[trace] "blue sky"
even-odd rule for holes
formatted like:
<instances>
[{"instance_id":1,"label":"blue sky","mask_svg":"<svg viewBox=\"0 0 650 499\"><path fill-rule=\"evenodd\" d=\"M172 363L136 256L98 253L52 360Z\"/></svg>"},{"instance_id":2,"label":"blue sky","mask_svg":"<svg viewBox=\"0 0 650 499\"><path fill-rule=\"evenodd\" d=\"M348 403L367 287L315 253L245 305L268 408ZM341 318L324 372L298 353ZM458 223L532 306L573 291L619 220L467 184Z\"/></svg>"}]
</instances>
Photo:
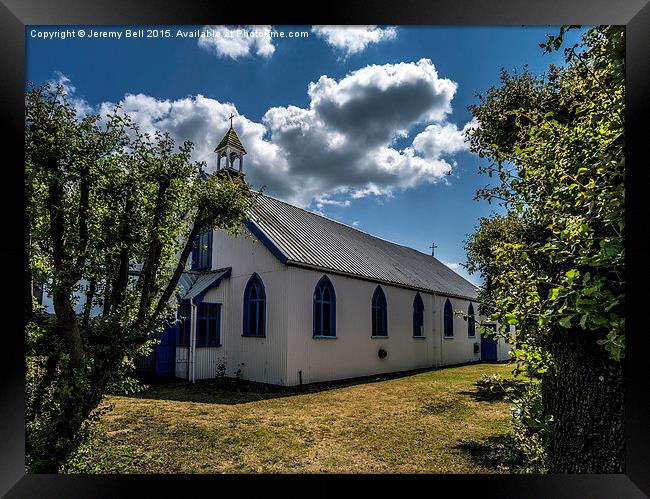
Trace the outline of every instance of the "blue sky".
<instances>
[{"instance_id":1,"label":"blue sky","mask_svg":"<svg viewBox=\"0 0 650 499\"><path fill-rule=\"evenodd\" d=\"M469 277L457 264L466 262L462 243L480 218L496 208L483 201L473 201L474 193L488 181L478 174L479 158L469 153L461 139L463 128L472 124L467 106L477 102L475 94L497 84L500 68L513 69L527 64L534 73L544 72L550 63L563 64L561 53L543 55L538 45L557 27L359 27L353 30L327 27L241 27L239 33L226 27L179 26L137 27L26 27L27 80L37 83L53 80L65 82L79 112L105 112L118 101L144 128L169 130L178 141L189 139L196 143L195 157L214 167L213 149L229 126L226 116L235 113L234 125L248 151L244 164L248 181L255 187L266 184L266 192L386 239L429 253L432 240L437 244L435 256L477 284L478 276ZM126 30L170 29L168 38L126 38ZM112 33L120 38L89 38L93 31ZM180 37L197 32L208 31L213 37ZM307 32L307 38L289 38L289 32ZM577 41L579 33L569 31L568 42Z\"/></svg>"}]
</instances>

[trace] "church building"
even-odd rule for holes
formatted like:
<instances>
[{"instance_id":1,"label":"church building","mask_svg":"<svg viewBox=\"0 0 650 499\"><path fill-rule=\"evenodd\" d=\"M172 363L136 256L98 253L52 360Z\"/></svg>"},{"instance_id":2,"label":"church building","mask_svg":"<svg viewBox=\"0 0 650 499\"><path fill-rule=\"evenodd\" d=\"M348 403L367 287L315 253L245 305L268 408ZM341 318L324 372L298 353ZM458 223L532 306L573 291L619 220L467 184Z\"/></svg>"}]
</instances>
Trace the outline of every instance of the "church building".
<instances>
[{"instance_id":1,"label":"church building","mask_svg":"<svg viewBox=\"0 0 650 499\"><path fill-rule=\"evenodd\" d=\"M474 322L477 293L476 287L431 255L370 235L357 229L262 194L239 236L232 236L223 230L208 230L198 236L189 269L181 276L177 324L171 334L163 334L156 355L156 372L193 381L225 376L278 385L290 386L479 361L484 349L491 360L506 360L508 345L481 337ZM244 147L232 126L216 148L218 168L231 176L244 174ZM467 314L469 321L456 311Z\"/></svg>"}]
</instances>

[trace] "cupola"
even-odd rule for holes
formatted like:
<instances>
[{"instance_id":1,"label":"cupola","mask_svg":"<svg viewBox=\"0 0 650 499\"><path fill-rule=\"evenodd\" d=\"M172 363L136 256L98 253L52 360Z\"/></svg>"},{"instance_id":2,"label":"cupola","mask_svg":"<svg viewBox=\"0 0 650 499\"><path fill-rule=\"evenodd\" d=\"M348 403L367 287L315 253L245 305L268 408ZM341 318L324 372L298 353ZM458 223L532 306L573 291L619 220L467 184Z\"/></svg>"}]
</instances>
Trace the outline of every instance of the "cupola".
<instances>
[{"instance_id":1,"label":"cupola","mask_svg":"<svg viewBox=\"0 0 650 499\"><path fill-rule=\"evenodd\" d=\"M230 115L230 127L215 149L217 156L217 171L225 170L232 175L244 176L243 167L243 156L246 155L246 151L232 125L233 114Z\"/></svg>"}]
</instances>

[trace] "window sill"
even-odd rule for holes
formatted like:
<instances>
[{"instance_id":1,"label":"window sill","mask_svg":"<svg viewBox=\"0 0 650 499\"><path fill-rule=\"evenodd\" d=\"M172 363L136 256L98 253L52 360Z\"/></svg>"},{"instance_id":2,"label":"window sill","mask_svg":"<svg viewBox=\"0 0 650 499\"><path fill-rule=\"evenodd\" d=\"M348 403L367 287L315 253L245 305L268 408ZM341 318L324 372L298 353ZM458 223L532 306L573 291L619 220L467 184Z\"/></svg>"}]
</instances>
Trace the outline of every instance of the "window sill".
<instances>
[{"instance_id":1,"label":"window sill","mask_svg":"<svg viewBox=\"0 0 650 499\"><path fill-rule=\"evenodd\" d=\"M371 339L380 339L389 338L389 336L387 335L371 335Z\"/></svg>"},{"instance_id":2,"label":"window sill","mask_svg":"<svg viewBox=\"0 0 650 499\"><path fill-rule=\"evenodd\" d=\"M337 339L337 336L316 335L315 335L311 337L314 339Z\"/></svg>"},{"instance_id":3,"label":"window sill","mask_svg":"<svg viewBox=\"0 0 650 499\"><path fill-rule=\"evenodd\" d=\"M454 336L443 336L443 339L454 339Z\"/></svg>"},{"instance_id":4,"label":"window sill","mask_svg":"<svg viewBox=\"0 0 650 499\"><path fill-rule=\"evenodd\" d=\"M258 335L243 334L240 336L244 337L249 338L266 338L266 335Z\"/></svg>"},{"instance_id":5,"label":"window sill","mask_svg":"<svg viewBox=\"0 0 650 499\"><path fill-rule=\"evenodd\" d=\"M426 339L426 336L411 336L415 339Z\"/></svg>"}]
</instances>

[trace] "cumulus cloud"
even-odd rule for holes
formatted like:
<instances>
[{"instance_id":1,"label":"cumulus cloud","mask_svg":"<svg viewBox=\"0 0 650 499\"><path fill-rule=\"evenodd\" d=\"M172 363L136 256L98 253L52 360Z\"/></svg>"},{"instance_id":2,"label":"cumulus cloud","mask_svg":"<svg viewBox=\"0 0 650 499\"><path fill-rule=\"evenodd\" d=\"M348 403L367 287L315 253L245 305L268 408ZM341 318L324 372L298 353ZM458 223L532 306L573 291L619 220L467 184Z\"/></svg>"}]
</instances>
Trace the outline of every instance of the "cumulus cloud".
<instances>
[{"instance_id":1,"label":"cumulus cloud","mask_svg":"<svg viewBox=\"0 0 650 499\"><path fill-rule=\"evenodd\" d=\"M205 161L209 172L216 168L216 155L213 150L230 127L229 115L234 114L233 125L245 147L248 154L244 159L244 167L248 179L256 188L262 185L259 172L265 170L277 177L287 176L288 166L280 148L263 137L267 132L266 126L239 114L234 104L215 100L199 94L176 100L161 100L142 94L127 94L120 102L122 112L129 115L142 131L152 133L157 130L169 132L178 144L188 139L194 143L193 160ZM102 103L98 111L103 115L114 108L115 103Z\"/></svg>"},{"instance_id":2,"label":"cumulus cloud","mask_svg":"<svg viewBox=\"0 0 650 499\"><path fill-rule=\"evenodd\" d=\"M60 85L63 87L67 100L75 110L77 117L81 118L86 115L92 112L92 107L82 98L78 96L76 87L72 84L71 79L60 71L54 71L54 77L48 81L51 88Z\"/></svg>"},{"instance_id":3,"label":"cumulus cloud","mask_svg":"<svg viewBox=\"0 0 650 499\"><path fill-rule=\"evenodd\" d=\"M194 159L205 161L210 172L216 168L215 146L227 131L231 112L235 115L233 124L248 153L244 160L245 177L254 188L266 186L266 192L298 205L321 212L328 206L347 207L351 200L371 196L392 196L395 192L427 183L439 182L449 174L455 164L450 156L465 149L461 135L471 122L461 128L447 121L457 84L449 79L439 76L433 63L426 58L416 62L366 66L337 80L324 75L307 87L309 103L305 108L293 106L269 108L259 122L240 115L235 105L198 95L174 100L162 100L142 94L126 94L120 103L122 111L129 114L144 132L168 131L178 144L189 138L194 144ZM97 109L103 114L112 110L116 103L105 102ZM409 141L409 136L416 127L422 131Z\"/></svg>"},{"instance_id":4,"label":"cumulus cloud","mask_svg":"<svg viewBox=\"0 0 650 499\"><path fill-rule=\"evenodd\" d=\"M451 269L455 271L458 271L463 268L459 263L448 262L444 262L444 260L442 263Z\"/></svg>"},{"instance_id":5,"label":"cumulus cloud","mask_svg":"<svg viewBox=\"0 0 650 499\"><path fill-rule=\"evenodd\" d=\"M271 26L245 26L239 27L217 26L203 26L202 31L206 34L212 35L199 37L198 46L213 53L219 57L235 59L242 57L250 56L254 54L265 57L270 57L275 51L271 36Z\"/></svg>"},{"instance_id":6,"label":"cumulus cloud","mask_svg":"<svg viewBox=\"0 0 650 499\"><path fill-rule=\"evenodd\" d=\"M358 53L366 49L368 45L396 38L396 28L392 27L381 28L377 26L313 26L311 31L320 38L324 39L326 43L343 53L346 57L352 54Z\"/></svg>"},{"instance_id":7,"label":"cumulus cloud","mask_svg":"<svg viewBox=\"0 0 650 499\"><path fill-rule=\"evenodd\" d=\"M457 273L476 286L479 287L481 286L481 280L479 275L477 274L472 275L468 273L465 267L458 263L446 262L442 261L442 263Z\"/></svg>"},{"instance_id":8,"label":"cumulus cloud","mask_svg":"<svg viewBox=\"0 0 650 499\"><path fill-rule=\"evenodd\" d=\"M451 172L452 164L443 158L447 141L440 137L438 149L424 147L424 137L419 141L423 144L418 148L414 144L400 149L394 146L396 140L407 137L411 128L419 124L444 122L452 109L451 103L458 84L450 80L439 76L433 63L428 59L422 59L418 62L367 66L351 73L338 81L324 75L307 87L311 103L307 109L293 106L270 108L262 119L270 130L272 142L280 147L284 153L290 171L300 189L285 194L304 204L317 195L326 193L328 199L357 198L372 195L390 195L397 189L409 188L425 182L436 182ZM448 128L441 127L426 131L428 141L435 142L438 134L445 134ZM279 180L267 175L266 181L270 185L277 185Z\"/></svg>"},{"instance_id":9,"label":"cumulus cloud","mask_svg":"<svg viewBox=\"0 0 650 499\"><path fill-rule=\"evenodd\" d=\"M469 145L465 140L465 135L468 130L477 126L477 122L474 119L466 124L462 129L458 129L457 125L451 123L433 124L426 127L424 131L418 134L413 141L413 146L415 150L428 156L438 158L444 155L452 155L460 151L468 150Z\"/></svg>"}]
</instances>

